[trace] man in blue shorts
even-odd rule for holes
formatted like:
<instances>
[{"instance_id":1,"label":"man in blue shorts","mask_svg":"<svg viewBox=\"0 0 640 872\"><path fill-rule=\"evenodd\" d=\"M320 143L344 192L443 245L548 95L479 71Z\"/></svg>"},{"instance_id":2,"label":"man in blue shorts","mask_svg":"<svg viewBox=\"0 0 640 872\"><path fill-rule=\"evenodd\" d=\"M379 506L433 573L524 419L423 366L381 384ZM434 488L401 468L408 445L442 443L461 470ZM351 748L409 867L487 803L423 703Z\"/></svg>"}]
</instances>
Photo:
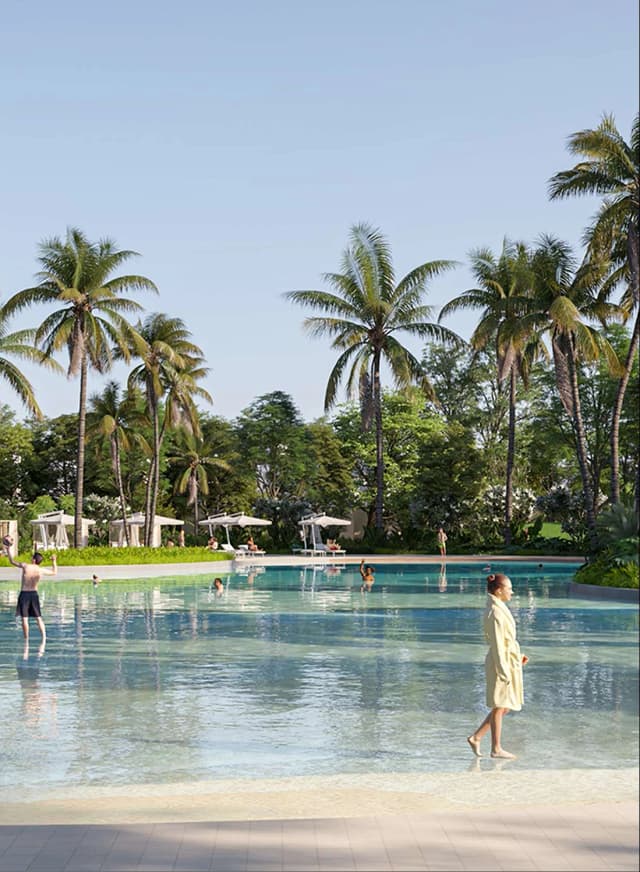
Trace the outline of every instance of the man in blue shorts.
<instances>
[{"instance_id":1,"label":"man in blue shorts","mask_svg":"<svg viewBox=\"0 0 640 872\"><path fill-rule=\"evenodd\" d=\"M28 642L29 634L29 617L35 618L42 636L42 641L46 641L46 631L44 622L41 615L40 605L37 587L43 575L52 576L57 575L57 568L56 555L52 554L52 569L41 568L41 564L44 558L39 552L34 552L31 563L16 562L11 555L9 546L5 545L5 553L12 565L22 570L21 588L16 609L16 616L21 616L24 639Z\"/></svg>"}]
</instances>

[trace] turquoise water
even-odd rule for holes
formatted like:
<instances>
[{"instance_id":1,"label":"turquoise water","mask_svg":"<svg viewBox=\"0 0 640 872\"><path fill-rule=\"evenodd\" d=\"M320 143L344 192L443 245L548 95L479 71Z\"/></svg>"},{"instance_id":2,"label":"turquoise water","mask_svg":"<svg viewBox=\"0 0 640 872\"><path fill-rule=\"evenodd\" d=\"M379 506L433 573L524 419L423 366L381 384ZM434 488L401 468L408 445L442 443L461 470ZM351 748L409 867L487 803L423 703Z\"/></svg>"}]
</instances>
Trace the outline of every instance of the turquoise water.
<instances>
[{"instance_id":1,"label":"turquoise water","mask_svg":"<svg viewBox=\"0 0 640 872\"><path fill-rule=\"evenodd\" d=\"M30 798L62 787L184 782L233 777L283 777L308 774L465 771L472 759L464 739L485 715L482 621L485 575L479 565L450 565L444 578L438 566L378 565L373 591L361 593L357 568L269 568L262 572L224 575L225 592L217 597L208 577L103 583L96 589L88 582L42 583L41 599L48 632L46 651L38 657L39 636L34 625L28 654L13 616L18 584L0 584L0 789L6 798ZM518 755L513 768L627 768L638 763L638 612L635 606L567 597L572 567L504 564L516 589L511 605L523 651L531 658L525 672L525 708L505 719L504 746Z\"/></svg>"}]
</instances>

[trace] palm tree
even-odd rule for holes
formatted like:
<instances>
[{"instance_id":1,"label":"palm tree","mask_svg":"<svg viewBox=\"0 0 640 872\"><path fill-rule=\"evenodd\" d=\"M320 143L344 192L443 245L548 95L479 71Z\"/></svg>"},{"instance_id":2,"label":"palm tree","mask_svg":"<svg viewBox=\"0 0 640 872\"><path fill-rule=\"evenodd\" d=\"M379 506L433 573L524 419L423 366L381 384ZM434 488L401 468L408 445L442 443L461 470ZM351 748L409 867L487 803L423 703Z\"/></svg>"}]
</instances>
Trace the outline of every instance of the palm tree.
<instances>
[{"instance_id":1,"label":"palm tree","mask_svg":"<svg viewBox=\"0 0 640 872\"><path fill-rule=\"evenodd\" d=\"M505 239L498 258L488 249L478 249L471 252L472 272L478 283L478 287L464 292L443 307L439 320L462 309L482 309L480 320L470 340L472 347L479 352L492 343L495 347L498 379L500 383L509 378L509 409L508 442L506 469L504 538L506 547L511 544L512 531L513 477L515 450L517 382L519 377L526 388L532 363L546 351L539 333L525 320L531 309L531 283L530 252L524 243L515 243Z\"/></svg>"},{"instance_id":2,"label":"palm tree","mask_svg":"<svg viewBox=\"0 0 640 872\"><path fill-rule=\"evenodd\" d=\"M117 249L113 241L107 238L92 244L79 229L70 228L64 241L56 236L41 243L39 259L42 269L38 274L39 284L16 293L5 305L6 313L11 314L38 303L58 306L35 331L35 341L47 358L66 347L69 356L68 377L80 376L80 389L77 434L77 479L75 499L74 547L80 547L84 490L85 436L88 368L103 372L109 368L113 359L113 344L127 354L123 336L127 323L123 314L140 310L140 304L119 294L140 289L158 291L153 282L143 276L125 275L113 277L113 273L137 252Z\"/></svg>"},{"instance_id":3,"label":"palm tree","mask_svg":"<svg viewBox=\"0 0 640 872\"><path fill-rule=\"evenodd\" d=\"M177 451L170 459L179 464L184 468L175 482L174 491L179 494L187 493L187 506L194 505L194 532L197 536L199 519L198 508L199 494L209 495L209 484L208 471L212 468L224 470L229 470L229 464L216 456L215 451L200 438L187 431L182 431L180 440L177 447Z\"/></svg>"},{"instance_id":4,"label":"palm tree","mask_svg":"<svg viewBox=\"0 0 640 872\"><path fill-rule=\"evenodd\" d=\"M348 365L347 394L354 397L357 389L369 384L376 429L376 528L381 533L383 529L384 460L383 447L381 368L383 360L387 363L397 388L405 389L414 381L430 396L433 390L419 361L393 335L399 330L422 338L435 338L442 341L462 342L452 331L426 320L432 317L432 308L421 303L428 280L455 266L453 261L442 260L425 263L417 267L396 283L389 246L380 231L367 224L358 224L351 228L348 247L343 253L341 273L325 273L322 278L335 291L304 290L290 292L284 295L289 300L327 314L305 318L304 326L314 336L328 336L333 338L332 347L341 352L329 378L325 394L325 411L329 410L335 403L339 386Z\"/></svg>"},{"instance_id":5,"label":"palm tree","mask_svg":"<svg viewBox=\"0 0 640 872\"><path fill-rule=\"evenodd\" d=\"M139 411L139 403L137 397L129 391L121 397L121 389L117 382L109 381L101 395L95 394L89 399L90 407L87 418L87 430L89 438L93 438L98 446L103 442L108 442L115 481L118 491L126 545L130 545L127 518L126 500L122 478L121 463L122 451L129 451L133 443L147 453L151 453L149 447L141 432L142 416Z\"/></svg>"},{"instance_id":6,"label":"palm tree","mask_svg":"<svg viewBox=\"0 0 640 872\"><path fill-rule=\"evenodd\" d=\"M145 544L150 546L160 481L160 457L162 442L167 428L181 425L195 433L199 432L196 408L192 397L198 396L211 403L211 396L196 382L207 374L201 349L189 340L191 335L182 320L158 313L150 315L130 332L132 353L142 361L129 375L129 386L139 385L144 389L147 408L152 427L152 460L147 481L145 504ZM160 401L167 394L164 419L160 421Z\"/></svg>"},{"instance_id":7,"label":"palm tree","mask_svg":"<svg viewBox=\"0 0 640 872\"><path fill-rule=\"evenodd\" d=\"M599 483L591 480L588 465L587 442L582 414L578 378L578 360L596 361L603 352L614 372L619 363L613 348L599 332L586 322L596 320L601 323L618 314L619 309L603 300L597 291L606 273L606 265L586 260L577 270L569 245L553 237L543 236L532 257L535 303L538 310L537 320L550 334L557 384L561 401L571 421L582 482L588 535L592 551L597 550L598 539L596 525L596 494Z\"/></svg>"},{"instance_id":8,"label":"palm tree","mask_svg":"<svg viewBox=\"0 0 640 872\"><path fill-rule=\"evenodd\" d=\"M609 257L616 269L609 283L613 287L619 279L626 280L627 286L622 302L629 315L636 313L631 342L619 384L612 415L611 438L611 503L615 504L620 501L619 454L619 430L624 399L640 338L639 278L640 274L640 116L636 115L632 128L630 144L626 143L616 127L614 117L606 114L597 128L580 131L569 137L569 151L585 158L571 169L554 174L549 184L551 199L590 194L606 195L604 200L585 236L592 258Z\"/></svg>"},{"instance_id":9,"label":"palm tree","mask_svg":"<svg viewBox=\"0 0 640 872\"><path fill-rule=\"evenodd\" d=\"M11 333L7 332L7 327L9 316L3 307L0 311L0 377L12 388L26 408L36 419L42 420L42 413L36 400L32 385L21 371L8 357L17 357L30 362L36 362L56 371L62 370L55 360L43 356L41 352L31 344L34 340L35 330L23 330Z\"/></svg>"}]
</instances>

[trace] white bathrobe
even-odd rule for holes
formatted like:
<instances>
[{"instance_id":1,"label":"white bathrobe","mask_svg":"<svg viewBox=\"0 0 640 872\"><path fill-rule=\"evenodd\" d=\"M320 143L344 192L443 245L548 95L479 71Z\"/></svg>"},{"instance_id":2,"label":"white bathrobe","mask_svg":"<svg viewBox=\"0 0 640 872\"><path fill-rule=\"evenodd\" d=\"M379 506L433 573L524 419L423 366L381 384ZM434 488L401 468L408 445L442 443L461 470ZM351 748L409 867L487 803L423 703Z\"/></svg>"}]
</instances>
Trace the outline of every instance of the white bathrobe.
<instances>
[{"instance_id":1,"label":"white bathrobe","mask_svg":"<svg viewBox=\"0 0 640 872\"><path fill-rule=\"evenodd\" d=\"M486 703L489 708L503 708L520 712L523 702L523 680L522 657L516 637L516 623L506 604L493 595L489 594L484 619L484 633L490 647L485 660L486 682Z\"/></svg>"}]
</instances>

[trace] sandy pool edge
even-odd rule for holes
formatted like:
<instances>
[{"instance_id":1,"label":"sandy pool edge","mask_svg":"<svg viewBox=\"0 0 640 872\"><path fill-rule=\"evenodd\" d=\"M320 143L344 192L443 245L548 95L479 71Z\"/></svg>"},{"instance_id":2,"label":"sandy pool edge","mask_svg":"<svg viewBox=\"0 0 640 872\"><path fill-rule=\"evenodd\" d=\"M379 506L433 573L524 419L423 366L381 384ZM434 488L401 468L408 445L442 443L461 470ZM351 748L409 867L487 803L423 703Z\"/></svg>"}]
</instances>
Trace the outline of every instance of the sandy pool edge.
<instances>
[{"instance_id":1,"label":"sandy pool edge","mask_svg":"<svg viewBox=\"0 0 640 872\"><path fill-rule=\"evenodd\" d=\"M515 771L493 768L461 773L452 773L318 776L281 779L229 779L189 784L132 785L109 788L70 789L42 799L3 802L0 808L0 824L110 824L350 817L403 814L448 809L532 806L561 803L566 805L605 802L638 801L638 771L634 769L583 769Z\"/></svg>"}]
</instances>

